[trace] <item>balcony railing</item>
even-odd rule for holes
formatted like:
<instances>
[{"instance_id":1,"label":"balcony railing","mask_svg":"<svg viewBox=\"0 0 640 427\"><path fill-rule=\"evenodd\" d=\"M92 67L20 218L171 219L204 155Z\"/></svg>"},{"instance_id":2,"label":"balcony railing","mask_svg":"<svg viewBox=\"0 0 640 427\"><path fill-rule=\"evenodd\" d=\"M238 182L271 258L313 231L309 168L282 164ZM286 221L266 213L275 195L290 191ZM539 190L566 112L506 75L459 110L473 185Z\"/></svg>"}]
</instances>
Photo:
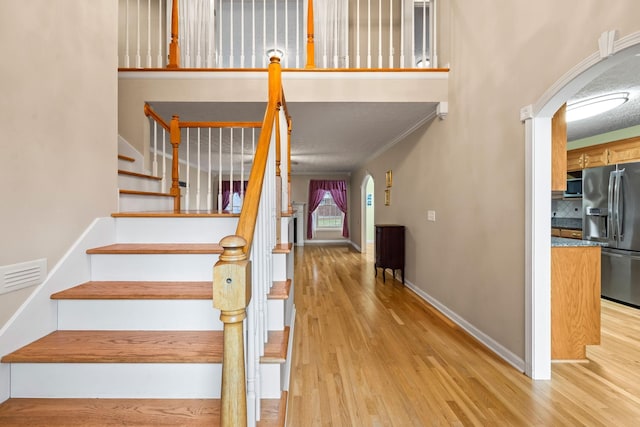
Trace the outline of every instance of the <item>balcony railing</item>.
<instances>
[{"instance_id":1,"label":"balcony railing","mask_svg":"<svg viewBox=\"0 0 640 427\"><path fill-rule=\"evenodd\" d=\"M266 68L272 56L280 57L284 68L378 69L437 68L436 46L436 0L166 0L120 0L119 35L119 67L124 68L206 68L211 69Z\"/></svg>"}]
</instances>

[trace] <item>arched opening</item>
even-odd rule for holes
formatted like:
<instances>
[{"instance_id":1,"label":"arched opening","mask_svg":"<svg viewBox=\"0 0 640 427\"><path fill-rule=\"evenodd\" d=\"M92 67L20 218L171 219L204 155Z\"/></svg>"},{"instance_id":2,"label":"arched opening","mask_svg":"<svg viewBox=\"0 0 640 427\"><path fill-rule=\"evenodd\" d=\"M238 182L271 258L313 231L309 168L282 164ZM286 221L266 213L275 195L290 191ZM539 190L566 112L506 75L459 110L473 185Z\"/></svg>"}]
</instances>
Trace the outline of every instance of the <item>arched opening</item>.
<instances>
[{"instance_id":1,"label":"arched opening","mask_svg":"<svg viewBox=\"0 0 640 427\"><path fill-rule=\"evenodd\" d=\"M363 204L361 210L361 222L362 226L361 233L361 249L362 253L373 253L374 233L375 225L374 215L375 209L374 190L375 186L373 177L368 173L364 178L361 187L361 200Z\"/></svg>"},{"instance_id":2,"label":"arched opening","mask_svg":"<svg viewBox=\"0 0 640 427\"><path fill-rule=\"evenodd\" d=\"M551 239L550 235L551 221L550 217L551 207L551 118L561 105L568 101L583 87L615 66L640 53L640 33L636 33L615 42L612 52L594 53L568 72L546 92L536 104L522 109L521 116L525 122L526 168L526 219L525 320L525 373L535 379L551 379L551 328L550 303Z\"/></svg>"}]
</instances>

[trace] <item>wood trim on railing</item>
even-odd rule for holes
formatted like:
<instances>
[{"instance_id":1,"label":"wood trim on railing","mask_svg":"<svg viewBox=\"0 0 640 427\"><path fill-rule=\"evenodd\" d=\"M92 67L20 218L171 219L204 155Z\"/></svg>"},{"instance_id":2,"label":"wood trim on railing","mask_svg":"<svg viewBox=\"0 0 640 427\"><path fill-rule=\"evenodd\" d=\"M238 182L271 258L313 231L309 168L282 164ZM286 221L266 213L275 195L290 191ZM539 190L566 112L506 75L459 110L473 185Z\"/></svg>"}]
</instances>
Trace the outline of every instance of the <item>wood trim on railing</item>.
<instances>
[{"instance_id":1,"label":"wood trim on railing","mask_svg":"<svg viewBox=\"0 0 640 427\"><path fill-rule=\"evenodd\" d=\"M169 58L167 68L179 68L180 64L180 52L178 40L179 32L178 16L179 4L179 0L173 0L172 14L171 19L171 40L169 48Z\"/></svg>"},{"instance_id":2,"label":"wood trim on railing","mask_svg":"<svg viewBox=\"0 0 640 427\"><path fill-rule=\"evenodd\" d=\"M307 57L306 68L315 68L315 57L314 34L314 21L313 4L313 0L309 0L308 3L307 31Z\"/></svg>"},{"instance_id":3,"label":"wood trim on railing","mask_svg":"<svg viewBox=\"0 0 640 427\"><path fill-rule=\"evenodd\" d=\"M179 148L181 141L181 135L179 125L179 116L175 115L172 118L170 125L170 140L172 147L172 185L170 189L170 193L174 198L174 212L179 213L181 208L179 178Z\"/></svg>"},{"instance_id":4,"label":"wood trim on railing","mask_svg":"<svg viewBox=\"0 0 640 427\"><path fill-rule=\"evenodd\" d=\"M262 126L262 122L180 122L179 127L182 128L240 128L259 128Z\"/></svg>"},{"instance_id":5,"label":"wood trim on railing","mask_svg":"<svg viewBox=\"0 0 640 427\"><path fill-rule=\"evenodd\" d=\"M167 132L170 132L170 127L153 109L149 104L145 103L144 108L144 112L147 117L150 117L163 127Z\"/></svg>"},{"instance_id":6,"label":"wood trim on railing","mask_svg":"<svg viewBox=\"0 0 640 427\"><path fill-rule=\"evenodd\" d=\"M265 175L271 137L277 112L276 108L281 98L280 94L281 90L281 68L279 58L273 57L269 66L269 99L254 159L249 178L242 209L236 230L236 235L243 237L247 242L244 250L248 258L250 254L256 223L263 183Z\"/></svg>"}]
</instances>

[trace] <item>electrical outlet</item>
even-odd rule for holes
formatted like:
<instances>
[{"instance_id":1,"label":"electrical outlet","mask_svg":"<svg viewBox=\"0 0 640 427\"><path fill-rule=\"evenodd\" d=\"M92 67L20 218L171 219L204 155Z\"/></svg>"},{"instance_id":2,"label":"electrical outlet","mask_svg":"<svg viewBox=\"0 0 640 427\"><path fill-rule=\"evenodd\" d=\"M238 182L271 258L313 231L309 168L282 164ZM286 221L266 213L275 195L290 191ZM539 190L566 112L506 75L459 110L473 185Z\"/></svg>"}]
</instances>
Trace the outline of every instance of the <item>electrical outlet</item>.
<instances>
[{"instance_id":1,"label":"electrical outlet","mask_svg":"<svg viewBox=\"0 0 640 427\"><path fill-rule=\"evenodd\" d=\"M436 220L436 212L433 210L428 210L427 213L427 217L428 221L431 221L435 222Z\"/></svg>"}]
</instances>

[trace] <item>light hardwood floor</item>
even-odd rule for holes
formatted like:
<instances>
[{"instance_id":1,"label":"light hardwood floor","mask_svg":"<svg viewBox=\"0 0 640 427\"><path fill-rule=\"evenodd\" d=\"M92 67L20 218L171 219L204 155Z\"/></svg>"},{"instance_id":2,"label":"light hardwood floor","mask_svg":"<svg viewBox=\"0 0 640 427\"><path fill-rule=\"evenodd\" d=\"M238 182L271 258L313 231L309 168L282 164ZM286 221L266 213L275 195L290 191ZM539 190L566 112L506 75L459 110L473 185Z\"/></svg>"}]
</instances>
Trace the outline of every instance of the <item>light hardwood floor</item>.
<instances>
[{"instance_id":1,"label":"light hardwood floor","mask_svg":"<svg viewBox=\"0 0 640 427\"><path fill-rule=\"evenodd\" d=\"M323 247L306 246L296 249L296 296L297 315L294 343L295 348L289 397L287 426L437 426L441 425L516 426L640 426L640 315L638 310L603 301L602 344L588 348L588 363L553 364L551 381L533 381L490 352L397 281L375 279L372 259L345 246Z\"/></svg>"}]
</instances>

